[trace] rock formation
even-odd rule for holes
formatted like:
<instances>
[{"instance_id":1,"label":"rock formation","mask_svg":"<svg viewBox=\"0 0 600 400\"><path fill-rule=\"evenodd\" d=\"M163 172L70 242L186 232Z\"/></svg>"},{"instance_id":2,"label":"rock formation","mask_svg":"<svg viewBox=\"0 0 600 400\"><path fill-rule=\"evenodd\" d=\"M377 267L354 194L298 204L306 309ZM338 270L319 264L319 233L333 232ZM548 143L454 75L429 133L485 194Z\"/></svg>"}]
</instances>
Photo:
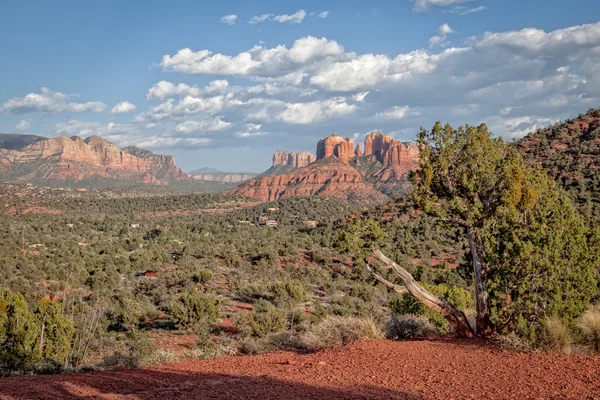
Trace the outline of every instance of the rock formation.
<instances>
[{"instance_id":1,"label":"rock formation","mask_svg":"<svg viewBox=\"0 0 600 400\"><path fill-rule=\"evenodd\" d=\"M360 143L357 143L356 146L355 152L355 156L359 157L363 155L363 154L360 147Z\"/></svg>"},{"instance_id":2,"label":"rock formation","mask_svg":"<svg viewBox=\"0 0 600 400\"><path fill-rule=\"evenodd\" d=\"M193 179L197 181L209 182L228 183L238 183L246 181L255 178L258 174L236 173L202 173L200 174L191 174Z\"/></svg>"},{"instance_id":3,"label":"rock formation","mask_svg":"<svg viewBox=\"0 0 600 400\"><path fill-rule=\"evenodd\" d=\"M0 147L0 160L4 167L1 178L5 180L33 181L42 182L50 180L64 182L79 182L90 178L129 181L140 183L162 184L172 181L192 181L191 176L182 172L176 165L173 156L157 155L149 151L132 146L122 149L102 138L97 136L92 136L84 140L78 136L68 137L62 136L56 138L41 140L35 142L17 150L11 150Z\"/></svg>"},{"instance_id":4,"label":"rock formation","mask_svg":"<svg viewBox=\"0 0 600 400\"><path fill-rule=\"evenodd\" d=\"M273 167L255 179L245 182L229 192L238 195L255 198L265 201L271 201L284 197L299 195L320 195L347 199L353 203L361 205L381 202L393 196L401 195L410 189L409 173L418 166L419 152L416 144L397 141L391 137L374 131L365 138L364 154L371 157L354 158L364 155L358 142L355 149L351 138L344 139L335 133L317 143L317 161L303 167L292 170L288 167L291 163L289 153L276 151L273 161Z\"/></svg>"},{"instance_id":5,"label":"rock formation","mask_svg":"<svg viewBox=\"0 0 600 400\"><path fill-rule=\"evenodd\" d=\"M345 139L334 133L328 137L319 141L317 145L317 160L332 156L336 157L346 164L355 155L353 141L350 137Z\"/></svg>"},{"instance_id":6,"label":"rock formation","mask_svg":"<svg viewBox=\"0 0 600 400\"><path fill-rule=\"evenodd\" d=\"M365 138L365 155L374 154L378 161L387 167L391 166L414 167L418 163L419 155L418 147L416 143L405 143L395 140L391 137L377 132L372 132Z\"/></svg>"},{"instance_id":7,"label":"rock formation","mask_svg":"<svg viewBox=\"0 0 600 400\"><path fill-rule=\"evenodd\" d=\"M315 161L316 161L316 157L312 154L308 152L290 152L277 150L273 157L273 167L284 166L290 166L295 168L299 168L304 167Z\"/></svg>"},{"instance_id":8,"label":"rock formation","mask_svg":"<svg viewBox=\"0 0 600 400\"><path fill-rule=\"evenodd\" d=\"M316 195L346 199L350 200L357 204L368 204L384 202L388 197L374 188L372 184L364 181L361 173L340 160L333 158L328 160L318 161L307 166L282 175L260 177L246 182L228 192L232 194L255 198L265 201L271 201L286 197Z\"/></svg>"}]
</instances>

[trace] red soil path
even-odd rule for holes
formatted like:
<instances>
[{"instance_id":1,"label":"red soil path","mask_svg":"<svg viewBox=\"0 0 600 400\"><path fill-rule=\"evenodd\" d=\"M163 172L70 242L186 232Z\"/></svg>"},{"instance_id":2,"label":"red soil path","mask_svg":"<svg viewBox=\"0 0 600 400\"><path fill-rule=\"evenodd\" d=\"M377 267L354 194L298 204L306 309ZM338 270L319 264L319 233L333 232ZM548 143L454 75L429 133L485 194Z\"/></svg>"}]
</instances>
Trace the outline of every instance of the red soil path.
<instances>
[{"instance_id":1,"label":"red soil path","mask_svg":"<svg viewBox=\"0 0 600 400\"><path fill-rule=\"evenodd\" d=\"M434 341L393 342L392 341L364 341L345 347L308 354L281 352L249 357L231 357L208 361L195 361L137 370L113 371L67 375L20 377L0 379L0 399L161 399L256 399L260 400L283 399L397 399L409 400L441 399L600 399L600 357L578 355L567 357L554 354L524 354L500 350L490 346L469 342L438 340Z\"/></svg>"}]
</instances>

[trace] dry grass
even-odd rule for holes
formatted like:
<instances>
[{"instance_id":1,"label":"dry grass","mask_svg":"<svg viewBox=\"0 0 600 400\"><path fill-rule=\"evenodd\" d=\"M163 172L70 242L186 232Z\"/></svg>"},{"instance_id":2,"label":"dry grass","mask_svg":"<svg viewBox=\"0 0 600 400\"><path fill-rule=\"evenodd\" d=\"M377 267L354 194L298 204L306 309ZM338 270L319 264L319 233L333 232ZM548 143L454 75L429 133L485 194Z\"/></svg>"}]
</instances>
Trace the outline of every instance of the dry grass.
<instances>
[{"instance_id":1,"label":"dry grass","mask_svg":"<svg viewBox=\"0 0 600 400\"><path fill-rule=\"evenodd\" d=\"M567 325L558 317L552 317L545 320L544 326L545 324L546 337L549 348L554 351L561 352L568 355L572 353L572 346L571 333Z\"/></svg>"},{"instance_id":2,"label":"dry grass","mask_svg":"<svg viewBox=\"0 0 600 400\"><path fill-rule=\"evenodd\" d=\"M315 349L335 347L349 344L360 339L374 339L382 337L381 333L372 319L367 318L349 317L329 316L302 336L302 342L309 348Z\"/></svg>"},{"instance_id":3,"label":"dry grass","mask_svg":"<svg viewBox=\"0 0 600 400\"><path fill-rule=\"evenodd\" d=\"M581 319L578 324L579 329L581 330L582 336L583 341L597 352L600 352L600 306L596 305L589 308L583 315Z\"/></svg>"}]
</instances>

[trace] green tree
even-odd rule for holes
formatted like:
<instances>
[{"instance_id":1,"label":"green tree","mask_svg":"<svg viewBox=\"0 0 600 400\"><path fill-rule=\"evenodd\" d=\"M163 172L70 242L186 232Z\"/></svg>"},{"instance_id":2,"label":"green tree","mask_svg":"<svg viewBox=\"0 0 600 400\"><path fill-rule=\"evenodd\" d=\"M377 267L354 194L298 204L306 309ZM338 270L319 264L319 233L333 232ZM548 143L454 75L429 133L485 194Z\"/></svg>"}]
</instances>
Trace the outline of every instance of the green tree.
<instances>
[{"instance_id":1,"label":"green tree","mask_svg":"<svg viewBox=\"0 0 600 400\"><path fill-rule=\"evenodd\" d=\"M556 313L574 318L586 308L594 292L595 284L594 266L597 261L596 247L588 239L588 232L581 217L574 208L568 196L537 167L526 166L517 151L499 138L493 138L485 125L455 128L437 122L431 131L422 129L418 135L420 153L420 167L412 178L415 185L414 198L424 212L436 217L441 223L461 229L468 238L476 294L477 316L477 333L484 336L496 330L513 329L523 331L546 315Z\"/></svg>"},{"instance_id":2,"label":"green tree","mask_svg":"<svg viewBox=\"0 0 600 400\"><path fill-rule=\"evenodd\" d=\"M43 363L52 363L56 365L62 364L68 356L74 331L74 327L72 321L62 315L61 308L58 303L42 298L39 302L38 307L34 314L34 318L39 332L35 345Z\"/></svg>"},{"instance_id":3,"label":"green tree","mask_svg":"<svg viewBox=\"0 0 600 400\"><path fill-rule=\"evenodd\" d=\"M6 289L0 289L0 361L8 372L12 371L29 370L39 358L35 345L38 333L37 327L33 315L29 312L27 304L22 294L19 293L15 294Z\"/></svg>"}]
</instances>

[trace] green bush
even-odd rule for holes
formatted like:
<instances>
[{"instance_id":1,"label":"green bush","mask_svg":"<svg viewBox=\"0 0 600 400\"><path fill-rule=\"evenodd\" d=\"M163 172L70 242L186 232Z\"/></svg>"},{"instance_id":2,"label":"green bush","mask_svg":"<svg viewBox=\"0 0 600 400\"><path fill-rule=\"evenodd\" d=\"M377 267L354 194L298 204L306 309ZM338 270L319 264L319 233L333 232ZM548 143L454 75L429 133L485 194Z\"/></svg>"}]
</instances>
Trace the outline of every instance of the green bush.
<instances>
[{"instance_id":1,"label":"green bush","mask_svg":"<svg viewBox=\"0 0 600 400\"><path fill-rule=\"evenodd\" d=\"M393 340L400 340L418 337L428 336L436 333L436 329L432 325L427 317L420 315L414 315L407 314L403 315L399 315L393 316L391 320L386 325L386 338Z\"/></svg>"},{"instance_id":2,"label":"green bush","mask_svg":"<svg viewBox=\"0 0 600 400\"><path fill-rule=\"evenodd\" d=\"M243 336L248 336L265 337L269 334L279 332L285 329L287 325L287 316L285 312L277 309L270 302L263 300L259 300L255 305L254 311L250 313L238 313L234 320L238 332Z\"/></svg>"},{"instance_id":3,"label":"green bush","mask_svg":"<svg viewBox=\"0 0 600 400\"><path fill-rule=\"evenodd\" d=\"M172 300L169 308L169 312L176 324L182 328L189 328L199 322L205 322L211 324L215 322L220 317L222 309L222 300L214 295L203 294L193 292L189 293L185 293L178 297Z\"/></svg>"}]
</instances>

